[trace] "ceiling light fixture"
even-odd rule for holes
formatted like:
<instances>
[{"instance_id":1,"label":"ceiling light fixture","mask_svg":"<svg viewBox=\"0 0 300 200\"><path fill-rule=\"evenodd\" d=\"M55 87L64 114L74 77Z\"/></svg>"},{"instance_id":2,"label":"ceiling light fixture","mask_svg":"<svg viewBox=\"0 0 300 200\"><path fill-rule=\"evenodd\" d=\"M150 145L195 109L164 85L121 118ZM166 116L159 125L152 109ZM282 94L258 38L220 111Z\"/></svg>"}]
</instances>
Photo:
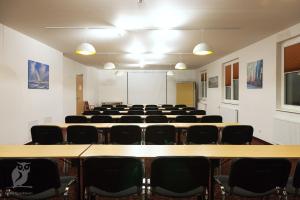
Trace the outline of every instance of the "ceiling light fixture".
<instances>
[{"instance_id":1,"label":"ceiling light fixture","mask_svg":"<svg viewBox=\"0 0 300 200\"><path fill-rule=\"evenodd\" d=\"M174 76L174 72L170 70L168 71L167 72L167 76Z\"/></svg>"},{"instance_id":2,"label":"ceiling light fixture","mask_svg":"<svg viewBox=\"0 0 300 200\"><path fill-rule=\"evenodd\" d=\"M194 47L193 52L193 54L196 55L208 55L213 53L213 52L207 43L203 42L198 44Z\"/></svg>"},{"instance_id":3,"label":"ceiling light fixture","mask_svg":"<svg viewBox=\"0 0 300 200\"><path fill-rule=\"evenodd\" d=\"M84 55L92 55L96 54L96 52L95 48L92 44L88 43L81 43L76 49L75 53L77 54Z\"/></svg>"},{"instance_id":4,"label":"ceiling light fixture","mask_svg":"<svg viewBox=\"0 0 300 200\"><path fill-rule=\"evenodd\" d=\"M180 62L175 65L175 69L183 70L188 68L187 67L184 63Z\"/></svg>"},{"instance_id":5,"label":"ceiling light fixture","mask_svg":"<svg viewBox=\"0 0 300 200\"><path fill-rule=\"evenodd\" d=\"M115 64L111 62L107 62L106 64L105 62L104 69L105 69L109 70L114 69L116 68Z\"/></svg>"}]
</instances>

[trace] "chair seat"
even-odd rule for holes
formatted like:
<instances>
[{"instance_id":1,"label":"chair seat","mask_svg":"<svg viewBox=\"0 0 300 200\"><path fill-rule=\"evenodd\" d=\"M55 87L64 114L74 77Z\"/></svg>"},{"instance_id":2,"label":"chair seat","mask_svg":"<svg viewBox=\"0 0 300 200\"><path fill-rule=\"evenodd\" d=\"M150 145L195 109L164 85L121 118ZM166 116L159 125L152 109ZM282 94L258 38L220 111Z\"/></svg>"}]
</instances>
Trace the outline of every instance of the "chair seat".
<instances>
[{"instance_id":1,"label":"chair seat","mask_svg":"<svg viewBox=\"0 0 300 200\"><path fill-rule=\"evenodd\" d=\"M205 192L205 188L201 186L196 188L195 189L180 193L171 191L161 187L153 187L152 190L154 193L165 196L172 197L177 197L175 198L182 197L190 197L195 196L201 194L203 194Z\"/></svg>"},{"instance_id":2,"label":"chair seat","mask_svg":"<svg viewBox=\"0 0 300 200\"><path fill-rule=\"evenodd\" d=\"M215 179L217 182L221 184L224 188L226 193L232 194L240 196L249 197L257 197L266 196L274 193L277 191L274 189L261 193L258 193L243 189L244 188L238 187L234 187L233 189L228 185L229 181L229 176L225 176L223 175L221 176L216 176Z\"/></svg>"},{"instance_id":3,"label":"chair seat","mask_svg":"<svg viewBox=\"0 0 300 200\"><path fill-rule=\"evenodd\" d=\"M298 189L294 187L293 184L293 178L295 177L289 177L286 188L287 193L293 195L299 196L300 194L300 189L296 190Z\"/></svg>"},{"instance_id":4,"label":"chair seat","mask_svg":"<svg viewBox=\"0 0 300 200\"><path fill-rule=\"evenodd\" d=\"M62 195L65 191L66 187L70 186L71 184L75 182L76 178L71 176L62 176L64 177L60 177L61 186L56 190L57 189L52 188L40 193L29 195L21 195L17 193L15 193L12 195L9 196L11 197L24 200L34 200L47 199L58 196Z\"/></svg>"},{"instance_id":5,"label":"chair seat","mask_svg":"<svg viewBox=\"0 0 300 200\"><path fill-rule=\"evenodd\" d=\"M139 193L140 192L139 188L135 186L128 188L127 189L116 192L111 192L105 191L93 186L91 186L87 188L88 192L93 196L97 195L101 196L106 197L118 198L128 196Z\"/></svg>"}]
</instances>

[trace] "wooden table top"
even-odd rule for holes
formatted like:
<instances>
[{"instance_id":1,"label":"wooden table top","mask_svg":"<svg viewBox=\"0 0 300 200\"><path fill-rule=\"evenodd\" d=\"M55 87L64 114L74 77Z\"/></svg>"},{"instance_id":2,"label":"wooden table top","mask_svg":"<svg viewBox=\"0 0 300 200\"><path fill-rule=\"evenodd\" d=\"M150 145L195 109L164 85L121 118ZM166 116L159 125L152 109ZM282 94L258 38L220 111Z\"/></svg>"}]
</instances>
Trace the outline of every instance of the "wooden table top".
<instances>
[{"instance_id":1,"label":"wooden table top","mask_svg":"<svg viewBox=\"0 0 300 200\"><path fill-rule=\"evenodd\" d=\"M102 156L130 156L144 158L151 158L159 156L204 156L210 158L287 158L291 159L300 158L300 145L93 145L80 156L83 158L87 157Z\"/></svg>"},{"instance_id":2,"label":"wooden table top","mask_svg":"<svg viewBox=\"0 0 300 200\"><path fill-rule=\"evenodd\" d=\"M32 157L37 158L75 158L80 156L84 151L88 149L91 145L0 145L0 158L28 158Z\"/></svg>"},{"instance_id":3,"label":"wooden table top","mask_svg":"<svg viewBox=\"0 0 300 200\"><path fill-rule=\"evenodd\" d=\"M133 116L131 115L107 115L110 116L114 119L119 119L123 116ZM181 115L163 115L165 116L169 119L174 119L178 116L183 116ZM144 119L148 116L152 116L150 115L138 115L136 116L141 116L142 119ZM204 116L206 115L192 115L195 116L199 119L203 117ZM86 116L88 118L90 118L94 115L83 115Z\"/></svg>"},{"instance_id":4,"label":"wooden table top","mask_svg":"<svg viewBox=\"0 0 300 200\"><path fill-rule=\"evenodd\" d=\"M97 128L111 128L112 126L121 125L136 125L142 127L140 128L145 128L152 125L172 125L176 127L177 128L187 128L194 125L213 125L219 127L217 128L222 128L226 126L233 125L239 125L239 123L230 123L225 122L221 123L70 123L52 124L46 124L49 125L54 125L58 126L62 128L67 128L68 126L75 125L87 125L94 126Z\"/></svg>"}]
</instances>

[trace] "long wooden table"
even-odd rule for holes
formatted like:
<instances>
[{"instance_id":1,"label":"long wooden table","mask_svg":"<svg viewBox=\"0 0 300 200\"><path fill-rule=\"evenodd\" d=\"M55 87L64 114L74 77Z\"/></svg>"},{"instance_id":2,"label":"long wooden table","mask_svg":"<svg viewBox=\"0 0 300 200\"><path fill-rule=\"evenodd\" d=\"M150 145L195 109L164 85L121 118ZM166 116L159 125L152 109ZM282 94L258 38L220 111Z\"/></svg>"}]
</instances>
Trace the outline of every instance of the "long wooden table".
<instances>
[{"instance_id":1,"label":"long wooden table","mask_svg":"<svg viewBox=\"0 0 300 200\"><path fill-rule=\"evenodd\" d=\"M110 116L114 119L119 119L123 116L133 116L131 115L124 115L126 114L122 115L122 114L120 115L108 115ZM174 119L178 116L183 116L181 115L163 115L165 116L169 119ZM137 115L139 116L143 119L146 119L147 116L153 116L151 115ZM205 115L194 115L192 116L196 116L196 118L200 119ZM90 118L94 115L84 115L85 117Z\"/></svg>"},{"instance_id":2,"label":"long wooden table","mask_svg":"<svg viewBox=\"0 0 300 200\"><path fill-rule=\"evenodd\" d=\"M152 125L172 125L176 127L174 128L187 128L194 125L213 125L218 127L219 128L223 128L226 126L233 125L237 125L240 123L230 123L224 122L222 123L68 123L50 124L46 124L49 125L55 125L60 127L64 129L68 127L68 126L77 125L87 125L94 126L97 128L111 128L112 126L121 125L136 125L142 128L145 128Z\"/></svg>"}]
</instances>

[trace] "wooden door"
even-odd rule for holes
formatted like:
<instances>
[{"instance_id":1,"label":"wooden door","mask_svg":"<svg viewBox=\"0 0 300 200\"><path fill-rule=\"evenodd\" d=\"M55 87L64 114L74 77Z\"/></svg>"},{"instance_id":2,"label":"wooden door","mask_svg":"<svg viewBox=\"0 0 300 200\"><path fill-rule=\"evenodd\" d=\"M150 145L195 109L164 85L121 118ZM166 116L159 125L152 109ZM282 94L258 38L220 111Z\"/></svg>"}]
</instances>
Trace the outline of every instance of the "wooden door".
<instances>
[{"instance_id":1,"label":"wooden door","mask_svg":"<svg viewBox=\"0 0 300 200\"><path fill-rule=\"evenodd\" d=\"M82 113L84 109L83 92L83 74L79 74L81 75L76 75L76 114L78 115L82 114Z\"/></svg>"},{"instance_id":2,"label":"wooden door","mask_svg":"<svg viewBox=\"0 0 300 200\"><path fill-rule=\"evenodd\" d=\"M180 83L176 83L176 104L184 104L188 106L193 107L195 106L195 82L184 82Z\"/></svg>"}]
</instances>

